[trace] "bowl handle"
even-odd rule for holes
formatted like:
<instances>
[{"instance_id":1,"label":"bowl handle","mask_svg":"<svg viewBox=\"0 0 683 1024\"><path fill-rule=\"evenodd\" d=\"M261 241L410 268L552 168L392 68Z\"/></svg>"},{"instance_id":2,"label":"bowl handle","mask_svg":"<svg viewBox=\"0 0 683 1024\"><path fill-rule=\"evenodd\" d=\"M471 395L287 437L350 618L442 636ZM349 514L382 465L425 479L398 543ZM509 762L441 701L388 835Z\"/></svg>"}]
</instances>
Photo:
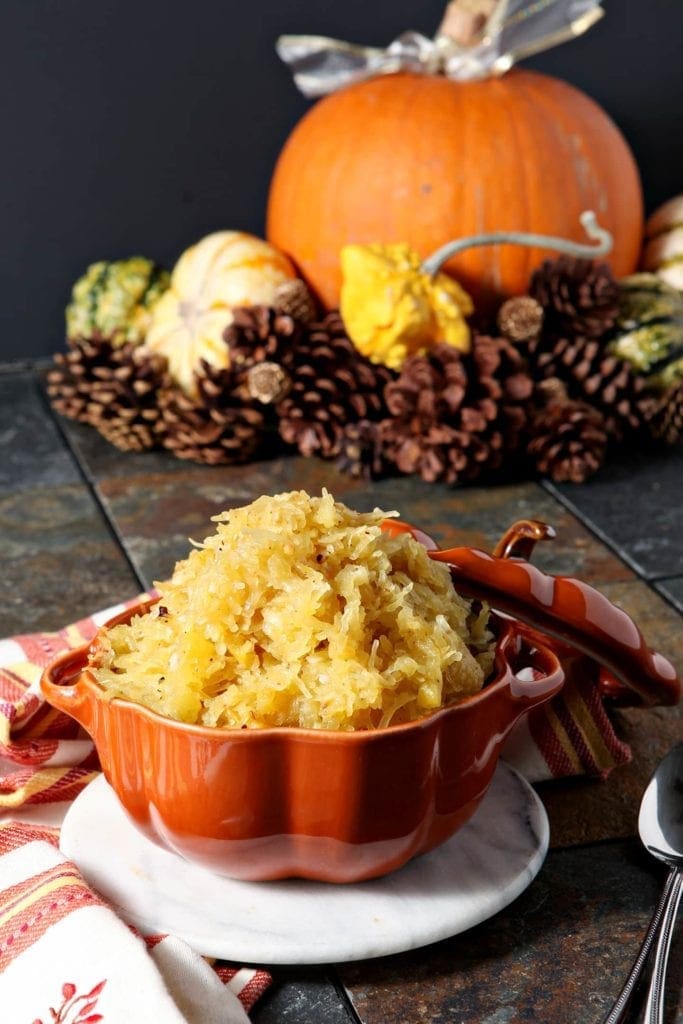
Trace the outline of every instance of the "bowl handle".
<instances>
[{"instance_id":1,"label":"bowl handle","mask_svg":"<svg viewBox=\"0 0 683 1024\"><path fill-rule=\"evenodd\" d=\"M64 652L52 661L43 671L40 682L42 693L51 705L73 717L87 730L91 724L92 716L92 699L86 687L81 685L82 672L87 662L88 644L78 648Z\"/></svg>"},{"instance_id":2,"label":"bowl handle","mask_svg":"<svg viewBox=\"0 0 683 1024\"><path fill-rule=\"evenodd\" d=\"M506 622L507 631L500 645L500 655L504 661L508 675L510 696L519 713L525 712L556 695L561 689L565 680L565 671L557 652L546 642L546 638L523 624Z\"/></svg>"},{"instance_id":3,"label":"bowl handle","mask_svg":"<svg viewBox=\"0 0 683 1024\"><path fill-rule=\"evenodd\" d=\"M492 607L517 619L546 635L575 648L592 658L631 691L636 703L643 706L677 703L681 695L681 682L674 667L666 658L650 649L633 620L598 591L581 581L568 577L548 575L524 560L490 554L471 548L464 547L445 550L430 550L430 557L446 564L451 568L458 591L470 597L487 601Z\"/></svg>"}]
</instances>

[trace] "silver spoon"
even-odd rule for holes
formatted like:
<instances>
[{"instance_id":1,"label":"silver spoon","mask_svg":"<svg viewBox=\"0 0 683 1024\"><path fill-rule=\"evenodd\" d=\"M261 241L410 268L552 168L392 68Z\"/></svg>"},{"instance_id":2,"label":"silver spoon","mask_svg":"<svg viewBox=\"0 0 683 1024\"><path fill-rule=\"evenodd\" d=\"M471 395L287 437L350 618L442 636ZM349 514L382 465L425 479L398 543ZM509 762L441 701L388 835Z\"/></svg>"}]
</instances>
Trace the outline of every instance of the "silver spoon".
<instances>
[{"instance_id":1,"label":"silver spoon","mask_svg":"<svg viewBox=\"0 0 683 1024\"><path fill-rule=\"evenodd\" d=\"M605 1019L604 1024L623 1024L634 993L655 941L657 946L645 1011L644 1024L663 1024L664 985L669 951L678 907L683 889L683 743L678 743L666 756L660 764L646 790L641 803L638 826L641 839L645 847L652 855L668 864L670 868L661 896L632 969L611 1011Z\"/></svg>"}]
</instances>

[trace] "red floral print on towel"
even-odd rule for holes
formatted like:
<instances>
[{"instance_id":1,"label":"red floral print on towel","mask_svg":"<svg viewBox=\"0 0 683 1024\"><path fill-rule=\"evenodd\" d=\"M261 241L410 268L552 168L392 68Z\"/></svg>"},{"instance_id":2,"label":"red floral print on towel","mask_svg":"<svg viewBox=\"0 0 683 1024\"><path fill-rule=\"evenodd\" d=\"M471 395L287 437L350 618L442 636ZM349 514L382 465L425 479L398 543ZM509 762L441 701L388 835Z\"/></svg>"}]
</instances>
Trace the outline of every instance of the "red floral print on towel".
<instances>
[{"instance_id":1,"label":"red floral print on towel","mask_svg":"<svg viewBox=\"0 0 683 1024\"><path fill-rule=\"evenodd\" d=\"M44 1021L38 1017L32 1024L96 1024L104 1019L103 1015L96 1012L98 999L106 983L106 979L101 981L87 993L78 996L76 986L70 982L65 982L62 987L62 1004L57 1008L49 1007L49 1017Z\"/></svg>"}]
</instances>

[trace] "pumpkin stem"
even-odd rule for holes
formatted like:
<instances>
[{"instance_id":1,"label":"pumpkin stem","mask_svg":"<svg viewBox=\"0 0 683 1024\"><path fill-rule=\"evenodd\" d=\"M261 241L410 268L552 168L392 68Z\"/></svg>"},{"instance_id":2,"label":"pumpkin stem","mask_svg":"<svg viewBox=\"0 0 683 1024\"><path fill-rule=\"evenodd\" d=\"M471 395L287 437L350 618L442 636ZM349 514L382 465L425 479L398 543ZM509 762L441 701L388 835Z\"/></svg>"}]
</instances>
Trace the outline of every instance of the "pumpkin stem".
<instances>
[{"instance_id":1,"label":"pumpkin stem","mask_svg":"<svg viewBox=\"0 0 683 1024\"><path fill-rule=\"evenodd\" d=\"M529 247L537 247L555 250L562 253L578 257L593 258L608 254L613 246L613 238L610 232L599 226L593 211L584 211L579 218L590 243L575 243L568 239L531 233L513 232L497 232L466 237L447 243L427 258L422 265L423 271L432 276L438 272L443 264L453 256L469 248L499 244L511 244Z\"/></svg>"},{"instance_id":2,"label":"pumpkin stem","mask_svg":"<svg viewBox=\"0 0 683 1024\"><path fill-rule=\"evenodd\" d=\"M498 7L497 0L450 0L437 33L437 37L445 36L451 39L460 46L473 46L480 42L490 19Z\"/></svg>"}]
</instances>

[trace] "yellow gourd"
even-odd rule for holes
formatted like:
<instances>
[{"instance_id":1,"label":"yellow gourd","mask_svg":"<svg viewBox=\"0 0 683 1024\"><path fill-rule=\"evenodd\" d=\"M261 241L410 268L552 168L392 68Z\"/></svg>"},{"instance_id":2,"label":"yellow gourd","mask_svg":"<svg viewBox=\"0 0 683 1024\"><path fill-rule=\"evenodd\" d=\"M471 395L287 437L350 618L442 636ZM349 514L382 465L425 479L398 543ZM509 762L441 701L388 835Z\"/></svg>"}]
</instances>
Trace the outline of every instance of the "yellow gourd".
<instances>
[{"instance_id":1,"label":"yellow gourd","mask_svg":"<svg viewBox=\"0 0 683 1024\"><path fill-rule=\"evenodd\" d=\"M359 350L373 361L398 369L407 357L424 351L438 342L445 342L463 351L469 351L470 333L464 317L474 310L470 298L455 280L440 272L433 276L424 272L420 256L407 245L395 244L346 245L341 252L342 285L341 290L341 313L349 336Z\"/></svg>"}]
</instances>

